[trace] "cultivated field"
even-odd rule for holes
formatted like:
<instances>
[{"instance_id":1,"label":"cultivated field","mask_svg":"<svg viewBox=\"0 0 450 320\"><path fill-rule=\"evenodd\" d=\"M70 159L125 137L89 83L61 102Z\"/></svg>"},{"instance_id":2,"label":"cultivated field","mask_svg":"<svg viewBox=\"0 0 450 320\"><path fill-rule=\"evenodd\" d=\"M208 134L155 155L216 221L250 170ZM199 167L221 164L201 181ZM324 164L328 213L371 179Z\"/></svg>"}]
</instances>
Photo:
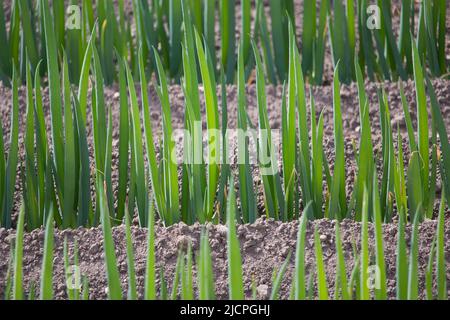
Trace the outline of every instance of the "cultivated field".
<instances>
[{"instance_id":1,"label":"cultivated field","mask_svg":"<svg viewBox=\"0 0 450 320\"><path fill-rule=\"evenodd\" d=\"M292 0L176 0L158 1L136 0L74 1L52 0L0 0L0 41L5 44L0 56L0 299L207 299L357 299L448 299L450 272L450 144L449 15L446 1L381 1L373 7L365 0L312 1Z\"/></svg>"}]
</instances>

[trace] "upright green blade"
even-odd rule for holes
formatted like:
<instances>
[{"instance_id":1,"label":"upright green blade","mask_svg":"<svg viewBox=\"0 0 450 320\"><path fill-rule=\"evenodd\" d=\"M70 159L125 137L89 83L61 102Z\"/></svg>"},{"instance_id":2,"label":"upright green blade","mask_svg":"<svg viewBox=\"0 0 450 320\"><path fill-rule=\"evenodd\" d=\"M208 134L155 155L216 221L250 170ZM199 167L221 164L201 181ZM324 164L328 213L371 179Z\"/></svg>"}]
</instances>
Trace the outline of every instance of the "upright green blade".
<instances>
[{"instance_id":1,"label":"upright green blade","mask_svg":"<svg viewBox=\"0 0 450 320\"><path fill-rule=\"evenodd\" d=\"M339 283L340 293L343 300L350 300L348 289L348 285L346 271L346 267L343 249L342 243L341 234L339 223L336 223L336 227L335 231L336 237L336 246L337 258L336 277L339 281L336 281L336 289L335 287L336 292L339 293L338 288ZM338 299L338 294L335 296L335 299Z\"/></svg>"},{"instance_id":2,"label":"upright green blade","mask_svg":"<svg viewBox=\"0 0 450 320\"><path fill-rule=\"evenodd\" d=\"M413 51L413 57L414 75L416 94L417 116L418 140L418 150L420 155L421 169L422 185L424 190L428 190L429 184L429 158L430 154L429 141L429 132L428 117L427 104L425 90L425 84L422 66L420 60L419 54L415 42L412 43ZM426 211L428 207L427 192L424 192L423 206Z\"/></svg>"},{"instance_id":3,"label":"upright green blade","mask_svg":"<svg viewBox=\"0 0 450 320\"><path fill-rule=\"evenodd\" d=\"M272 39L274 51L274 58L279 80L283 81L287 78L288 52L289 43L288 40L287 29L288 28L284 29L284 24L286 19L284 10L284 1L273 0L269 0L271 20L272 26Z\"/></svg>"},{"instance_id":4,"label":"upright green blade","mask_svg":"<svg viewBox=\"0 0 450 320\"><path fill-rule=\"evenodd\" d=\"M262 68L262 64L258 50L255 43L253 42L253 46L256 63L256 77L257 99L259 122L259 142L258 140L259 163L263 182L266 211L269 217L275 218L279 218L279 211L284 212L278 208L284 204L281 192L281 183L279 178L275 150L268 118L266 91L266 86Z\"/></svg>"},{"instance_id":5,"label":"upright green blade","mask_svg":"<svg viewBox=\"0 0 450 320\"><path fill-rule=\"evenodd\" d=\"M75 145L74 129L72 113L70 85L67 58L64 54L63 65L63 77L64 115L64 134L65 138L64 159L64 182L62 211L63 215L63 229L75 225L75 215L74 211L75 203L75 190L76 172Z\"/></svg>"},{"instance_id":6,"label":"upright green blade","mask_svg":"<svg viewBox=\"0 0 450 320\"><path fill-rule=\"evenodd\" d=\"M198 276L198 284L199 300L214 300L215 298L214 280L213 273L211 257L210 248L207 231L203 230L201 235L200 244L200 252L198 258L197 268Z\"/></svg>"},{"instance_id":7,"label":"upright green blade","mask_svg":"<svg viewBox=\"0 0 450 320\"><path fill-rule=\"evenodd\" d=\"M131 105L131 120L132 125L130 129L132 133L131 137L132 141L132 151L134 162L133 161L134 167L130 169L134 171L136 182L136 197L140 223L142 226L146 226L147 212L147 186L145 169L143 148L142 141L143 141L139 114L139 110L136 91L135 89L134 82L131 72L125 63L128 85L128 87ZM166 211L160 210L160 214ZM159 195L157 194L154 188L155 195Z\"/></svg>"},{"instance_id":8,"label":"upright green blade","mask_svg":"<svg viewBox=\"0 0 450 320\"><path fill-rule=\"evenodd\" d=\"M114 300L122 300L122 292L119 274L117 266L117 262L114 243L111 226L108 205L106 197L106 191L103 186L99 181L97 187L99 191L99 199L100 211L102 223L102 228L104 240L103 246L104 248L105 261L108 285L108 295L109 299Z\"/></svg>"},{"instance_id":9,"label":"upright green blade","mask_svg":"<svg viewBox=\"0 0 450 320\"><path fill-rule=\"evenodd\" d=\"M216 92L216 84L215 79L208 64L207 58L207 54L203 48L201 39L198 33L195 33L196 44L198 57L205 92L206 119L208 131L208 155L207 153L208 163L207 167L208 171L208 183L206 205L204 209L206 221L212 220L214 203L217 188L219 173L220 153L219 136L219 127L218 104Z\"/></svg>"},{"instance_id":10,"label":"upright green blade","mask_svg":"<svg viewBox=\"0 0 450 320\"><path fill-rule=\"evenodd\" d=\"M221 43L220 47L221 49L221 61L223 69L225 70L227 83L233 83L234 77L235 68L236 60L236 55L235 51L236 47L236 38L235 27L236 25L235 8L236 3L235 0L223 0L219 1L220 21L220 25L221 35L220 39Z\"/></svg>"},{"instance_id":11,"label":"upright green blade","mask_svg":"<svg viewBox=\"0 0 450 320\"><path fill-rule=\"evenodd\" d=\"M361 238L361 245L360 280L360 284L361 300L370 300L370 295L368 283L369 257L369 238L368 229L369 209L368 198L368 194L367 187L365 187L364 192L362 212Z\"/></svg>"},{"instance_id":12,"label":"upright green blade","mask_svg":"<svg viewBox=\"0 0 450 320\"><path fill-rule=\"evenodd\" d=\"M14 266L13 291L13 300L22 300L24 292L23 291L23 252L24 224L25 214L24 209L24 205L22 204L19 212L15 243Z\"/></svg>"},{"instance_id":13,"label":"upright green blade","mask_svg":"<svg viewBox=\"0 0 450 320\"><path fill-rule=\"evenodd\" d=\"M93 41L95 41L95 27L94 27L84 53L83 61L80 73L79 82L78 89L79 87L78 94L78 99L80 104L80 108L83 116L83 120L86 121L87 110L87 96L89 80L89 72L91 65L92 56L93 50Z\"/></svg>"},{"instance_id":14,"label":"upright green blade","mask_svg":"<svg viewBox=\"0 0 450 320\"><path fill-rule=\"evenodd\" d=\"M439 213L437 229L437 241L436 246L437 252L436 259L437 283L438 299L443 300L447 300L447 294L446 265L445 258L446 254L445 249L445 211L446 203L445 192L443 192L442 195Z\"/></svg>"},{"instance_id":15,"label":"upright green blade","mask_svg":"<svg viewBox=\"0 0 450 320\"><path fill-rule=\"evenodd\" d=\"M18 163L19 123L19 110L18 87L19 85L15 69L14 68L13 75L12 102L10 137L10 144L4 182L4 196L2 200L2 209L1 218L2 216L1 224L6 228L11 228L11 211L13 207L14 194L16 182L16 172Z\"/></svg>"},{"instance_id":16,"label":"upright green blade","mask_svg":"<svg viewBox=\"0 0 450 320\"><path fill-rule=\"evenodd\" d=\"M375 289L375 299L380 300L387 300L386 276L385 259L383 243L383 238L382 217L380 205L380 201L378 187L378 183L376 173L374 173L373 180L373 207L374 221L375 235L376 257L376 262L378 277L376 280L377 281L377 285Z\"/></svg>"},{"instance_id":17,"label":"upright green blade","mask_svg":"<svg viewBox=\"0 0 450 320\"><path fill-rule=\"evenodd\" d=\"M64 171L64 141L63 137L64 131L62 125L62 111L61 90L58 63L58 52L57 54L58 43L55 36L55 29L50 12L48 0L40 0L39 5L42 10L46 43L46 51L48 74L47 73L50 93L50 106L51 114L52 136L54 160L56 168L56 174L63 184L62 178Z\"/></svg>"},{"instance_id":18,"label":"upright green blade","mask_svg":"<svg viewBox=\"0 0 450 320\"><path fill-rule=\"evenodd\" d=\"M414 218L414 222L412 227L411 240L410 253L409 264L408 285L408 289L407 300L418 300L418 266L419 244L419 223L421 218L420 209L420 205L416 213Z\"/></svg>"},{"instance_id":19,"label":"upright green blade","mask_svg":"<svg viewBox=\"0 0 450 320\"><path fill-rule=\"evenodd\" d=\"M430 81L427 78L427 85L431 103L433 124L439 136L442 155L439 157L440 165L440 169L442 181L445 186L446 198L450 200L450 144L443 116L437 98L435 91Z\"/></svg>"},{"instance_id":20,"label":"upright green blade","mask_svg":"<svg viewBox=\"0 0 450 320\"><path fill-rule=\"evenodd\" d=\"M230 193L227 206L227 225L228 229L227 238L228 275L229 279L229 297L233 300L243 300L244 298L243 284L242 267L242 260L241 258L239 241L236 232L235 220L236 214L236 198L234 188L234 180L232 177L229 184L230 188Z\"/></svg>"},{"instance_id":21,"label":"upright green blade","mask_svg":"<svg viewBox=\"0 0 450 320\"><path fill-rule=\"evenodd\" d=\"M168 212L164 213L168 224L179 222L179 201L177 160L172 157L176 153L175 144L172 138L172 119L170 107L168 86L166 76L158 55L155 50L155 56L159 77L160 87L155 88L161 102L163 118L163 145L164 171L167 175L164 179L166 182L167 189L163 191L167 194ZM151 135L150 119L147 106L146 99L144 102L144 116L146 125L145 127L146 136ZM143 87L146 83L145 76L141 67L141 84ZM150 136L147 142L147 148L151 148L150 144L152 139ZM143 92L143 97L147 98L147 94ZM156 186L156 181L152 184Z\"/></svg>"},{"instance_id":22,"label":"upright green blade","mask_svg":"<svg viewBox=\"0 0 450 320\"><path fill-rule=\"evenodd\" d=\"M306 285L305 264L306 228L308 220L307 219L307 210L305 209L301 218L298 230L297 237L296 248L295 263L294 286L295 286L294 297L297 300L302 300L306 299ZM311 205L310 203L307 207Z\"/></svg>"},{"instance_id":23,"label":"upright green blade","mask_svg":"<svg viewBox=\"0 0 450 320\"><path fill-rule=\"evenodd\" d=\"M127 191L129 159L129 137L130 129L129 127L130 123L129 119L128 102L126 83L126 76L125 67L123 61L119 61L119 102L120 106L119 113L119 158L118 183L116 217L117 220L121 220L124 216L125 212L125 202L127 194Z\"/></svg>"},{"instance_id":24,"label":"upright green blade","mask_svg":"<svg viewBox=\"0 0 450 320\"><path fill-rule=\"evenodd\" d=\"M302 42L303 46L302 55L303 59L302 60L303 71L306 75L310 73L313 65L313 52L314 42L316 34L316 3L313 1L304 1L303 4L304 19L303 20L303 27Z\"/></svg>"},{"instance_id":25,"label":"upright green blade","mask_svg":"<svg viewBox=\"0 0 450 320\"><path fill-rule=\"evenodd\" d=\"M316 262L317 286L318 292L318 296L319 300L329 300L328 289L326 274L323 258L322 247L320 238L319 233L316 226L314 233L314 246Z\"/></svg>"},{"instance_id":26,"label":"upright green blade","mask_svg":"<svg viewBox=\"0 0 450 320\"><path fill-rule=\"evenodd\" d=\"M38 62L38 53L33 23L34 22L32 18L33 12L31 7L31 2L24 0L18 0L21 19L22 25L22 35L25 47L26 47L26 52L33 70L36 66Z\"/></svg>"},{"instance_id":27,"label":"upright green blade","mask_svg":"<svg viewBox=\"0 0 450 320\"><path fill-rule=\"evenodd\" d=\"M186 256L186 260L185 267L183 271L182 278L181 283L182 281L182 286L181 299L186 300L193 300L194 296L193 284L192 269L192 246L190 241L188 245Z\"/></svg>"},{"instance_id":28,"label":"upright green blade","mask_svg":"<svg viewBox=\"0 0 450 320\"><path fill-rule=\"evenodd\" d=\"M424 198L423 189L423 181L421 177L421 171L420 160L418 152L413 152L411 155L408 171L407 191L409 212L412 221L414 221L416 216L413 216L422 210L423 196Z\"/></svg>"},{"instance_id":29,"label":"upright green blade","mask_svg":"<svg viewBox=\"0 0 450 320\"><path fill-rule=\"evenodd\" d=\"M270 300L277 300L279 297L279 290L280 292L282 282L291 258L291 252L289 252L285 260L278 271L274 279L272 286L272 290L270 296Z\"/></svg>"},{"instance_id":30,"label":"upright green blade","mask_svg":"<svg viewBox=\"0 0 450 320\"><path fill-rule=\"evenodd\" d=\"M155 284L156 280L155 263L155 221L155 215L154 210L153 201L149 201L148 220L147 250L146 268L145 279L145 287L144 300L152 300L156 299L156 288Z\"/></svg>"},{"instance_id":31,"label":"upright green blade","mask_svg":"<svg viewBox=\"0 0 450 320\"><path fill-rule=\"evenodd\" d=\"M137 298L136 278L134 260L134 256L133 241L131 231L130 220L130 216L125 208L126 214L125 212L126 232L126 247L127 257L128 279L128 300L136 300Z\"/></svg>"},{"instance_id":32,"label":"upright green blade","mask_svg":"<svg viewBox=\"0 0 450 320\"><path fill-rule=\"evenodd\" d=\"M53 265L54 229L54 225L53 212L52 210L47 218L46 225L44 243L44 253L43 257L41 277L40 292L40 296L41 300L49 300L53 299Z\"/></svg>"},{"instance_id":33,"label":"upright green blade","mask_svg":"<svg viewBox=\"0 0 450 320\"><path fill-rule=\"evenodd\" d=\"M344 140L341 105L340 90L340 84L339 77L340 63L336 68L334 76L333 97L334 140L335 146L335 162L330 203L330 216L340 219L344 218L347 212L345 185L345 163Z\"/></svg>"},{"instance_id":34,"label":"upright green blade","mask_svg":"<svg viewBox=\"0 0 450 320\"><path fill-rule=\"evenodd\" d=\"M405 224L406 226L405 218L405 214L400 211L399 215L399 219L397 231L397 238L396 261L396 298L399 300L406 300L408 295L408 265L406 248L405 233Z\"/></svg>"},{"instance_id":35,"label":"upright green blade","mask_svg":"<svg viewBox=\"0 0 450 320\"><path fill-rule=\"evenodd\" d=\"M255 201L255 195L253 185L253 181L251 177L251 171L249 153L249 143L244 135L247 131L249 127L248 123L247 103L245 93L244 57L243 46L239 46L237 80L238 101L237 120L237 128L243 134L238 135L238 157L241 156L245 159L238 159L239 165L238 164L239 176L239 192L241 203L242 218L244 222L254 221L257 215Z\"/></svg>"},{"instance_id":36,"label":"upright green blade","mask_svg":"<svg viewBox=\"0 0 450 320\"><path fill-rule=\"evenodd\" d=\"M177 76L180 67L181 57L181 27L182 21L181 0L169 0L169 30L170 52L170 75L173 77Z\"/></svg>"},{"instance_id":37,"label":"upright green blade","mask_svg":"<svg viewBox=\"0 0 450 320\"><path fill-rule=\"evenodd\" d=\"M215 42L216 38L215 27L216 23L215 19L216 15L216 0L205 0L203 7L204 14L203 15L203 24L204 28L203 30L203 34L207 50L210 54L211 64L213 71L211 72L215 73L216 69L216 47ZM243 5L246 1L244 0Z\"/></svg>"}]
</instances>

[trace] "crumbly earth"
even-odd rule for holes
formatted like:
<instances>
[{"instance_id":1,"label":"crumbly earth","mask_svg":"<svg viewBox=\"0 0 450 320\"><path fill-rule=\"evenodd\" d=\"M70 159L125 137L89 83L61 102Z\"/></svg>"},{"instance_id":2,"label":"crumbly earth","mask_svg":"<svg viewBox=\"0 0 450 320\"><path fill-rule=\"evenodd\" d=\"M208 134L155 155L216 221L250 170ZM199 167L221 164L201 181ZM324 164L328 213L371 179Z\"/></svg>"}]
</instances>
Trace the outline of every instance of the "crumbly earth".
<instances>
[{"instance_id":1,"label":"crumbly earth","mask_svg":"<svg viewBox=\"0 0 450 320\"><path fill-rule=\"evenodd\" d=\"M295 247L298 227L298 222L284 223L260 218L252 225L239 225L237 229L243 262L244 288L247 299L252 297L252 280L257 288L257 298L266 300L271 294L273 271L279 269L291 251L288 268L281 286L280 297L286 300L289 296L294 268ZM55 236L54 271L54 292L58 299L66 298L63 245L66 237L70 248L71 260L74 249L74 242L78 243L80 269L82 274L89 278L89 299L105 299L107 284L105 270L101 228L84 229L80 228L75 230L57 230ZM165 271L169 292L171 291L178 250L185 247L189 241L193 244L194 262L199 248L199 240L202 226L198 224L190 226L181 223L167 228L157 225L156 230L156 258L158 271L163 265ZM319 220L307 224L305 255L307 277L312 276L315 280L314 228L318 228L322 245L330 296L334 296L334 288L336 260L335 239L335 221ZM226 225L208 226L217 298L225 300L228 296L227 273ZM39 286L44 234L44 230L40 229L24 235L24 290L29 293L31 282ZM393 224L386 224L383 229L388 293L389 298L395 298L396 278L396 255L397 227ZM420 225L419 253L418 257L420 298L424 298L424 272L428 262L430 249L436 228L436 221L426 221ZM147 230L132 226L132 235L135 254L135 261L138 291L141 299L143 295L147 247ZM346 219L340 226L348 276L353 267L353 243L359 251L361 224ZM125 243L125 228L121 226L113 229L113 235L116 248L117 263L122 282L123 294L126 297L127 283L127 262ZM11 243L15 237L15 230L0 229L0 294L3 298ZM450 252L450 218L445 223L445 251ZM374 250L373 227L370 225L370 248L372 259ZM450 257L447 253L446 260L448 282L450 279ZM408 225L406 240L409 247L411 229ZM193 268L194 278L196 283L196 268ZM157 285L159 292L160 282L158 278Z\"/></svg>"}]
</instances>

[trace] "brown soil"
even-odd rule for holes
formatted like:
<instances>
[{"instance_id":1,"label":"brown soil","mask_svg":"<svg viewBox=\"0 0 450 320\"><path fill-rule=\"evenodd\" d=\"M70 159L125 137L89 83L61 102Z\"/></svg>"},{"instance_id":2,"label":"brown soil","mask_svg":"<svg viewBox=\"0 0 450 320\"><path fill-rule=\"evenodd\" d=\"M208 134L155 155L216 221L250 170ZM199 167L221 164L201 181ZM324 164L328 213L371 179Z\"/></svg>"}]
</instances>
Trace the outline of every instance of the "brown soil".
<instances>
[{"instance_id":1,"label":"brown soil","mask_svg":"<svg viewBox=\"0 0 450 320\"><path fill-rule=\"evenodd\" d=\"M251 225L240 225L237 230L243 259L244 281L244 288L247 299L251 297L252 278L257 286L258 298L267 299L271 291L273 269L278 269L290 252L295 253L295 247L298 222L283 223L270 220L261 219ZM78 243L81 272L89 278L89 299L106 299L105 289L107 286L104 263L102 232L100 228L56 231L55 240L54 271L54 292L58 299L66 298L65 289L63 243L67 237L72 256L74 241ZM158 269L164 266L170 293L178 250L191 240L195 256L197 253L200 234L202 227L198 224L191 226L179 224L167 228L156 226L156 259ZM333 298L336 260L335 243L335 221L320 220L308 223L305 252L307 276L311 274L315 278L315 263L313 230L316 226L321 236L330 294ZM208 229L213 261L217 298L224 299L228 298L226 245L226 227L222 225L217 226L209 225ZM44 230L36 230L24 236L24 288L28 293L31 282L39 286L44 234ZM384 244L388 292L389 298L395 298L396 233L396 226L388 223L384 228ZM427 265L432 240L435 234L436 221L426 221L420 226L419 275L420 298L424 298L424 271ZM146 257L146 229L132 227L132 236L134 244L138 291L141 298L143 294ZM352 252L352 247L355 242L359 247L361 229L359 224L346 219L341 224L341 231L348 273L352 270L354 258ZM113 229L118 267L121 275L124 297L127 289L127 272L125 238L125 230L123 226ZM15 236L15 230L0 229L0 294L3 298L10 245ZM294 257L291 256L289 266L281 287L281 298L286 299L289 295L294 267ZM445 237L446 253L450 248L450 219L447 219ZM450 258L447 254L447 281L450 281ZM370 251L374 253L372 229L370 225ZM406 240L409 246L410 238L410 228L408 225ZM157 283L159 289L159 279Z\"/></svg>"}]
</instances>

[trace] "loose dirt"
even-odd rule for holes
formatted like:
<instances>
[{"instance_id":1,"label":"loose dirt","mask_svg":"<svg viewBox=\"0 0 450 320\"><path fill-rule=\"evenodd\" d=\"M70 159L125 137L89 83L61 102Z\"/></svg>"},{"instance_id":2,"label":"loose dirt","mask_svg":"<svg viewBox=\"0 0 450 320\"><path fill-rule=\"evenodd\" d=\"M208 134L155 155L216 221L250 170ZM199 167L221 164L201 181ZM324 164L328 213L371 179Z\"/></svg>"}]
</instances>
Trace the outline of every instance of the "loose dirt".
<instances>
[{"instance_id":1,"label":"loose dirt","mask_svg":"<svg viewBox=\"0 0 450 320\"><path fill-rule=\"evenodd\" d=\"M289 297L294 266L294 259L298 222L284 223L259 218L253 225L239 225L237 231L240 242L243 261L244 288L247 299L252 297L252 280L257 290L257 298L266 299L270 296L272 286L272 277L274 270L279 268L290 252L292 253L288 268L281 287L280 298L285 299ZM66 237L69 244L71 258L73 254L75 240L78 244L81 274L88 276L89 282L89 299L105 299L107 284L105 270L101 228L86 229L80 228L75 230L56 231L55 238L54 277L54 292L58 299L66 298L66 289L63 258L63 244ZM193 244L194 260L197 255L202 227L198 224L190 226L181 223L164 229L160 224L156 228L156 259L158 268L164 267L170 293L178 250L185 247L189 241ZM306 241L305 255L307 275L315 279L314 228L318 228L323 248L324 262L326 267L330 296L333 297L336 265L335 236L335 221L319 220L308 223ZM222 225L207 225L211 248L217 298L224 299L228 298L227 272L226 227ZM25 235L24 246L24 288L27 293L31 283L39 286L44 234L44 230L36 230ZM386 224L383 229L388 293L389 298L395 298L395 276L397 229L394 224ZM436 229L436 221L426 221L420 226L419 255L419 277L420 297L424 299L424 272L427 265L431 245ZM147 230L132 226L132 235L135 253L135 262L139 297L143 296L147 247L146 244ZM349 277L353 266L354 257L352 251L354 243L359 251L361 224L348 220L341 222L341 230L344 253ZM127 269L124 226L113 228L114 241L116 246L117 263L122 282L123 293L126 297L127 283ZM0 229L0 294L3 298L5 286L5 280L11 243L15 236L15 230ZM450 249L450 219L446 220L445 244L446 252ZM370 248L373 259L374 247L373 229L370 225ZM447 254L446 262L447 268L447 281L450 281L450 258ZM410 226L408 226L406 240L409 247L410 241ZM196 279L196 269L194 268L194 279ZM159 290L160 280L156 282Z\"/></svg>"}]
</instances>

